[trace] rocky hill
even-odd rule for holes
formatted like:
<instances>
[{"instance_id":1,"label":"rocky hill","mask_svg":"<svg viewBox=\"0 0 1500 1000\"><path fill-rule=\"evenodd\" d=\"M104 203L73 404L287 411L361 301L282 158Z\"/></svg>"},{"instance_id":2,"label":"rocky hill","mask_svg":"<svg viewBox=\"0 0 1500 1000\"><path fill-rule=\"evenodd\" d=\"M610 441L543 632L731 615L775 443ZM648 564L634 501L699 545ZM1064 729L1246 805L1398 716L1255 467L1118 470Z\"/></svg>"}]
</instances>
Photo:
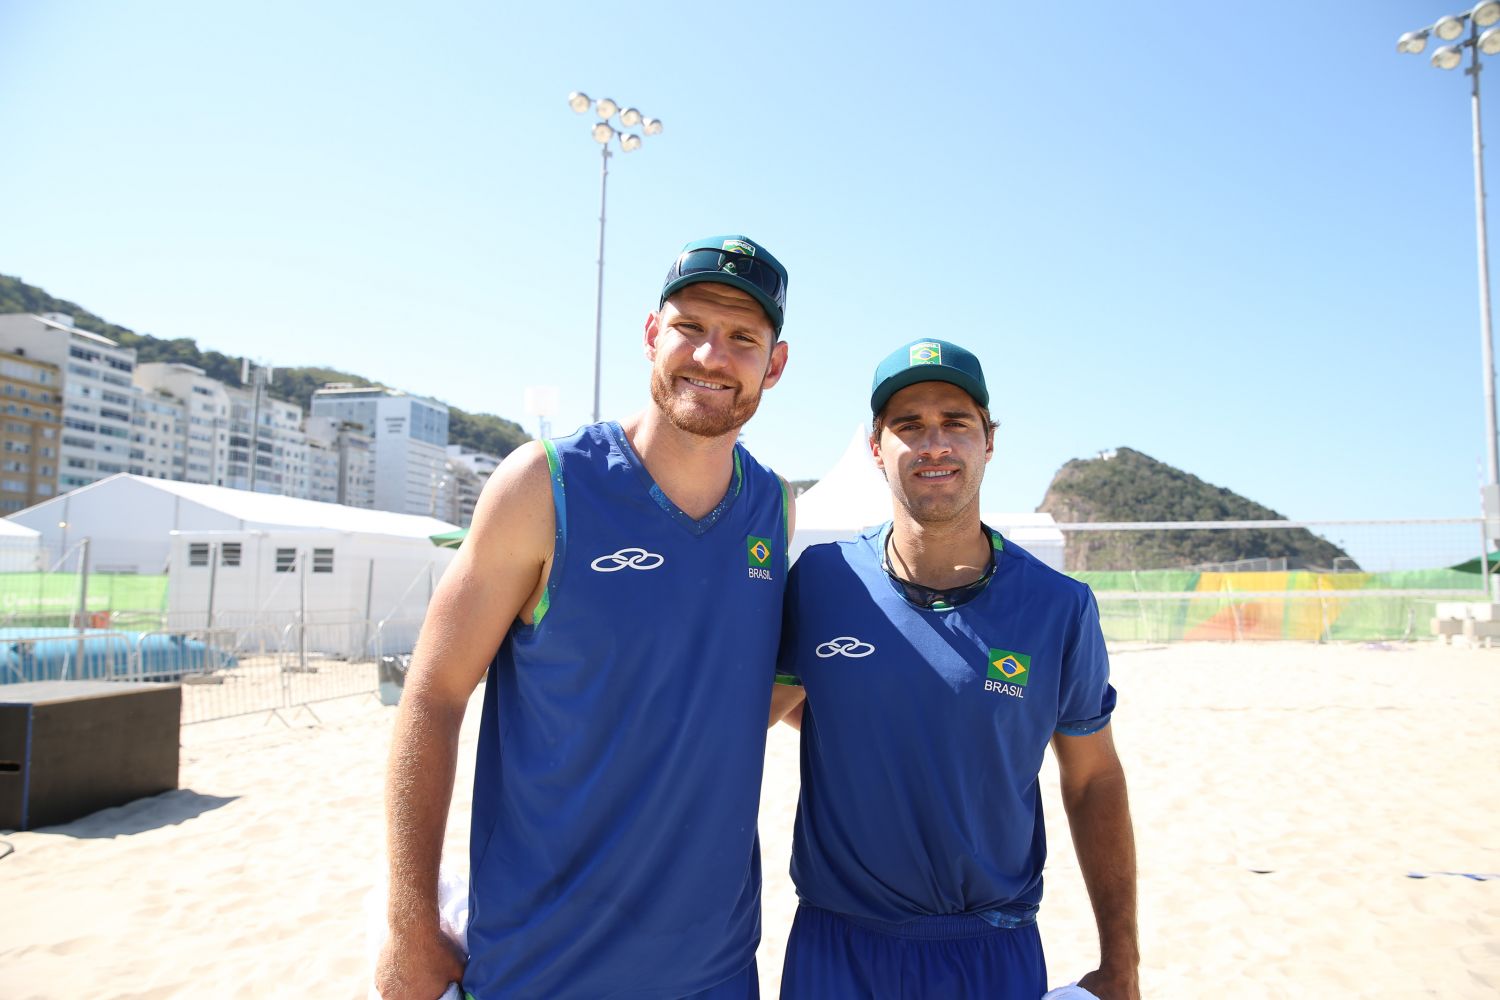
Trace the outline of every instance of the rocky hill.
<instances>
[{"instance_id":1,"label":"rocky hill","mask_svg":"<svg viewBox=\"0 0 1500 1000\"><path fill-rule=\"evenodd\" d=\"M1285 519L1278 512L1134 450L1123 447L1094 459L1069 460L1055 475L1038 510L1052 514L1058 522L1127 522ZM1194 530L1067 533L1066 568L1071 571L1092 570L1203 568L1249 560L1286 560L1286 568L1358 569L1342 549L1304 529Z\"/></svg>"},{"instance_id":2,"label":"rocky hill","mask_svg":"<svg viewBox=\"0 0 1500 1000\"><path fill-rule=\"evenodd\" d=\"M200 348L192 338L160 339L107 321L72 302L55 298L45 291L13 277L0 274L0 313L65 313L73 316L76 327L110 338L123 345L136 348L139 362L173 362L190 364L203 370L209 377L231 384L239 384L240 357ZM502 457L530 438L518 423L492 414L473 414L449 405L450 443ZM321 366L278 367L267 392L275 398L301 406L307 413L313 392L327 382L347 382L361 386L377 384L359 375ZM418 394L427 395L416 387L394 387Z\"/></svg>"}]
</instances>

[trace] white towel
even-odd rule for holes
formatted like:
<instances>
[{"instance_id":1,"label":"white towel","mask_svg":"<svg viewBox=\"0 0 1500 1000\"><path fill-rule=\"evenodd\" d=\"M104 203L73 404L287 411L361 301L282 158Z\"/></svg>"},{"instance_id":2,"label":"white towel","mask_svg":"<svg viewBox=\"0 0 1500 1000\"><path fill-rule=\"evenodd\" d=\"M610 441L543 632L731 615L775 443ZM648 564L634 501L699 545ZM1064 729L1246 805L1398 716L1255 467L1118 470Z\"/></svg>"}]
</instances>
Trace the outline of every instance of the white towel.
<instances>
[{"instance_id":1,"label":"white towel","mask_svg":"<svg viewBox=\"0 0 1500 1000\"><path fill-rule=\"evenodd\" d=\"M1086 989L1079 986L1074 982L1062 987L1051 990L1043 995L1042 1000L1098 1000L1095 994Z\"/></svg>"},{"instance_id":2,"label":"white towel","mask_svg":"<svg viewBox=\"0 0 1500 1000\"><path fill-rule=\"evenodd\" d=\"M441 929L466 950L466 933L469 910L469 887L467 873L451 871L445 864L440 870L438 884L438 901ZM386 911L388 886L383 874L365 897L365 916L369 968L367 1000L382 1000L373 982L375 964L389 934ZM458 983L450 983L447 989L438 1000L462 1000L463 995Z\"/></svg>"}]
</instances>

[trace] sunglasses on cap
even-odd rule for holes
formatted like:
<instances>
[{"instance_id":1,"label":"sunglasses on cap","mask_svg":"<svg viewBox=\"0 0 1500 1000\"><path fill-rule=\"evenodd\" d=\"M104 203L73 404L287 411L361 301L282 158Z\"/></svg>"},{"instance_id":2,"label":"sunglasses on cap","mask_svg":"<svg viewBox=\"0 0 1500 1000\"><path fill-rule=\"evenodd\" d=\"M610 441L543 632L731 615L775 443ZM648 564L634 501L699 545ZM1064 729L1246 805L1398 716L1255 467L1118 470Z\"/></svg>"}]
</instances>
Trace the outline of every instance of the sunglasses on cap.
<instances>
[{"instance_id":1,"label":"sunglasses on cap","mask_svg":"<svg viewBox=\"0 0 1500 1000\"><path fill-rule=\"evenodd\" d=\"M779 306L784 307L784 287L782 279L776 268L766 262L746 254L710 248L686 250L677 260L669 280L696 273L721 272L737 277L753 285L768 296Z\"/></svg>"}]
</instances>

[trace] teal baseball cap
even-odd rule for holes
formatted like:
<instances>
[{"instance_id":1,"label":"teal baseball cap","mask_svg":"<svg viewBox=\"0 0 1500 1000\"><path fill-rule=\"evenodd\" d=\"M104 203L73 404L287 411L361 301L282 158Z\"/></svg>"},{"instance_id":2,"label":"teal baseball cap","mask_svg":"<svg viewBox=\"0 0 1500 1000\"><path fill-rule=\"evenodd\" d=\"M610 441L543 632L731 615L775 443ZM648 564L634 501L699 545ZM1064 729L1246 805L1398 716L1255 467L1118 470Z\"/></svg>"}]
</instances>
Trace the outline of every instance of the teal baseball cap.
<instances>
[{"instance_id":1,"label":"teal baseball cap","mask_svg":"<svg viewBox=\"0 0 1500 1000\"><path fill-rule=\"evenodd\" d=\"M974 354L950 342L934 339L923 339L910 342L891 353L877 367L872 384L871 407L872 415L878 415L893 395L901 389L920 382L939 381L952 384L964 390L985 410L989 405L989 395L980 362Z\"/></svg>"},{"instance_id":2,"label":"teal baseball cap","mask_svg":"<svg viewBox=\"0 0 1500 1000\"><path fill-rule=\"evenodd\" d=\"M709 282L726 284L749 294L762 306L778 336L783 326L787 278L786 269L763 246L743 235L730 234L705 238L686 244L667 274L660 296L659 307L675 292L691 284Z\"/></svg>"}]
</instances>

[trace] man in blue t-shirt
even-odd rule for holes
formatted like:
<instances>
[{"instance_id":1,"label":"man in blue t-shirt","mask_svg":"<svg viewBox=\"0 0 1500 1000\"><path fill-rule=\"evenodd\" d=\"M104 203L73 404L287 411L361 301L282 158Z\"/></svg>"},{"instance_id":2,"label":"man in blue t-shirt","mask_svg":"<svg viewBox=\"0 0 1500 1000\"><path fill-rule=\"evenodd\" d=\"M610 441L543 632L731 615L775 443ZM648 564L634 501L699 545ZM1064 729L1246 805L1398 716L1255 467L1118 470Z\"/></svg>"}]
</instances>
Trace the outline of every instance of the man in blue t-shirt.
<instances>
[{"instance_id":1,"label":"man in blue t-shirt","mask_svg":"<svg viewBox=\"0 0 1500 1000\"><path fill-rule=\"evenodd\" d=\"M1064 804L1098 927L1102 961L1079 985L1105 1000L1139 997L1134 848L1125 781L1108 726L1116 702L1094 599L1089 589L1045 565L980 521L978 495L995 436L987 386L979 360L958 345L930 338L905 345L881 362L873 381L871 451L892 492L892 521L851 541L810 547L798 559L788 584L778 679L806 693L787 718L801 727L802 782L791 869L801 902L787 946L781 996L786 1000L866 1000L912 998L1037 1000L1048 981L1035 917L1041 900L1045 839L1038 776L1049 743L1057 758ZM779 690L777 708L797 700Z\"/></svg>"},{"instance_id":2,"label":"man in blue t-shirt","mask_svg":"<svg viewBox=\"0 0 1500 1000\"><path fill-rule=\"evenodd\" d=\"M755 824L792 526L785 484L737 443L738 432L783 372L786 271L763 246L741 235L690 242L674 262L644 329L652 404L631 419L591 424L566 437L526 444L507 457L486 484L467 537L430 603L395 724L387 786L390 937L377 964L376 984L385 1000L432 999L458 980L469 998L756 1000L754 955L760 932L760 873ZM437 879L464 710L479 680L486 678L472 798L467 955L439 929Z\"/></svg>"}]
</instances>

